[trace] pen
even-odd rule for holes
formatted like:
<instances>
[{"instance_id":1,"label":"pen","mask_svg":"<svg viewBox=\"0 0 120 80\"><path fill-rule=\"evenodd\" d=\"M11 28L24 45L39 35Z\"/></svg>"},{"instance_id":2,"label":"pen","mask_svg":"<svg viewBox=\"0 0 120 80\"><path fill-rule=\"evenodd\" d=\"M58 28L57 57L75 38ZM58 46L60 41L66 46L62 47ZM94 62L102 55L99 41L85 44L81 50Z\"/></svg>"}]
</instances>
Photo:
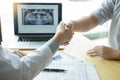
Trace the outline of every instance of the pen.
<instances>
[{"instance_id":1,"label":"pen","mask_svg":"<svg viewBox=\"0 0 120 80\"><path fill-rule=\"evenodd\" d=\"M46 68L42 71L51 72L65 72L67 70L61 69L54 69Z\"/></svg>"}]
</instances>

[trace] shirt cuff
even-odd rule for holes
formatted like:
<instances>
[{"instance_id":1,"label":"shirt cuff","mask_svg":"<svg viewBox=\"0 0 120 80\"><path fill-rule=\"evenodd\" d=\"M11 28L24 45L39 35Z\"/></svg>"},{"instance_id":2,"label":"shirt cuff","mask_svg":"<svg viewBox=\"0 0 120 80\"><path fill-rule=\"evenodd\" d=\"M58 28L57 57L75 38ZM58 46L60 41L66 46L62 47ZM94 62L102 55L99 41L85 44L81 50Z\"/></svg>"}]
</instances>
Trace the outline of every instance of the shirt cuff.
<instances>
[{"instance_id":1,"label":"shirt cuff","mask_svg":"<svg viewBox=\"0 0 120 80\"><path fill-rule=\"evenodd\" d=\"M49 47L54 54L57 50L58 50L59 46L58 42L54 39L53 38L51 39L44 45L48 46L49 46Z\"/></svg>"}]
</instances>

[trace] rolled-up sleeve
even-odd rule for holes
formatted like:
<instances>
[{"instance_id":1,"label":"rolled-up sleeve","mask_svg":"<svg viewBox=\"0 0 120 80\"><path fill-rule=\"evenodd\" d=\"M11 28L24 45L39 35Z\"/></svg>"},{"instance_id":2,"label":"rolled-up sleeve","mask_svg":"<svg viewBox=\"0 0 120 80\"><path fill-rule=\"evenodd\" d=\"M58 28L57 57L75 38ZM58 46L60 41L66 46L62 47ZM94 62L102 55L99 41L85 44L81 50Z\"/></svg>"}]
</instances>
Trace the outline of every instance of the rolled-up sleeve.
<instances>
[{"instance_id":1,"label":"rolled-up sleeve","mask_svg":"<svg viewBox=\"0 0 120 80\"><path fill-rule=\"evenodd\" d=\"M97 18L100 24L102 24L108 20L112 18L113 14L114 7L115 3L115 0L104 0L104 1L99 7L97 10L93 11L93 13Z\"/></svg>"}]
</instances>

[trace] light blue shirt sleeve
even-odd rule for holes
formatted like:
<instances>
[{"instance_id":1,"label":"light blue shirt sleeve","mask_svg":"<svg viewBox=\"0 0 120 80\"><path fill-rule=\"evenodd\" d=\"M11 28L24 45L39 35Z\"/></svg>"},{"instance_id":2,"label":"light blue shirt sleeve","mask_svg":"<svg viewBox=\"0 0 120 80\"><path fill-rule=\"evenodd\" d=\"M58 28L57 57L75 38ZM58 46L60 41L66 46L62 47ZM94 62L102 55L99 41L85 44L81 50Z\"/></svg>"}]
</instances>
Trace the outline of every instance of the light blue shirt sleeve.
<instances>
[{"instance_id":1,"label":"light blue shirt sleeve","mask_svg":"<svg viewBox=\"0 0 120 80\"><path fill-rule=\"evenodd\" d=\"M97 18L100 24L102 24L113 17L113 13L115 2L115 0L104 0L102 4L101 4L97 10L93 11L93 13Z\"/></svg>"},{"instance_id":2,"label":"light blue shirt sleeve","mask_svg":"<svg viewBox=\"0 0 120 80\"><path fill-rule=\"evenodd\" d=\"M17 55L13 54L9 51L0 46L0 64L1 62L0 67L0 79L5 80L31 80L41 71L52 61L52 57L57 50L59 46L57 42L53 39L49 40L46 44L30 53L27 55L21 58L20 59Z\"/></svg>"}]
</instances>

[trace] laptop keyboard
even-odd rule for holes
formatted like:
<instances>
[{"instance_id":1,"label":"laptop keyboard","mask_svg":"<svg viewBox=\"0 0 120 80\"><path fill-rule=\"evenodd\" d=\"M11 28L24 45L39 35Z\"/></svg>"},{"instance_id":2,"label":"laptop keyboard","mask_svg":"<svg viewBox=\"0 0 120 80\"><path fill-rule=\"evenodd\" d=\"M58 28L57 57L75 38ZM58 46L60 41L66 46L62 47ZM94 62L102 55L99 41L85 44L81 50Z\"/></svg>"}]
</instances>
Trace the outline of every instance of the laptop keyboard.
<instances>
[{"instance_id":1,"label":"laptop keyboard","mask_svg":"<svg viewBox=\"0 0 120 80\"><path fill-rule=\"evenodd\" d=\"M23 37L20 36L18 40L19 41L33 41L34 42L39 41L37 42L42 41L47 41L52 37L41 37L43 38L39 37L31 37L21 36Z\"/></svg>"}]
</instances>

